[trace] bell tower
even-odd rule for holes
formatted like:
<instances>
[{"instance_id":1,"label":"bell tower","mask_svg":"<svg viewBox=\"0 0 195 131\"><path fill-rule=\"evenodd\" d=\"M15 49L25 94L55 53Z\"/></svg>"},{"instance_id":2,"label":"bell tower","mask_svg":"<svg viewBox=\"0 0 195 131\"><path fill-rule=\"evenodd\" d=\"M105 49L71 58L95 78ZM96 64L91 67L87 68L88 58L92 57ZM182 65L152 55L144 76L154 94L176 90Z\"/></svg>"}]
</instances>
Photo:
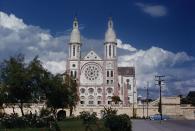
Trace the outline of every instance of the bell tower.
<instances>
[{"instance_id":1,"label":"bell tower","mask_svg":"<svg viewBox=\"0 0 195 131\"><path fill-rule=\"evenodd\" d=\"M105 47L104 51L104 55L105 59L116 59L117 57L117 49L116 49L117 47L116 36L115 32L113 28L113 22L111 17L110 16L108 23L108 28L105 34L105 40L104 47Z\"/></svg>"},{"instance_id":2,"label":"bell tower","mask_svg":"<svg viewBox=\"0 0 195 131\"><path fill-rule=\"evenodd\" d=\"M104 90L105 94L104 101L105 104L110 104L112 100L111 99L109 95L109 92L112 92L113 95L118 95L117 92L118 82L117 59L117 48L116 35L114 30L112 18L110 17L108 21L108 25L107 30L105 34L104 49L104 73Z\"/></svg>"},{"instance_id":3,"label":"bell tower","mask_svg":"<svg viewBox=\"0 0 195 131\"><path fill-rule=\"evenodd\" d=\"M78 77L80 67L81 51L80 49L82 44L81 43L81 37L79 29L79 24L77 18L78 17L75 17L73 23L73 28L70 36L69 47L69 56L67 64L67 68L69 75L75 79L78 79L79 75Z\"/></svg>"},{"instance_id":4,"label":"bell tower","mask_svg":"<svg viewBox=\"0 0 195 131\"><path fill-rule=\"evenodd\" d=\"M81 39L79 28L78 21L76 17L75 16L73 23L73 29L71 33L69 45L69 59L74 60L72 59L76 60L75 59L77 60L80 59L81 51L80 53Z\"/></svg>"}]
</instances>

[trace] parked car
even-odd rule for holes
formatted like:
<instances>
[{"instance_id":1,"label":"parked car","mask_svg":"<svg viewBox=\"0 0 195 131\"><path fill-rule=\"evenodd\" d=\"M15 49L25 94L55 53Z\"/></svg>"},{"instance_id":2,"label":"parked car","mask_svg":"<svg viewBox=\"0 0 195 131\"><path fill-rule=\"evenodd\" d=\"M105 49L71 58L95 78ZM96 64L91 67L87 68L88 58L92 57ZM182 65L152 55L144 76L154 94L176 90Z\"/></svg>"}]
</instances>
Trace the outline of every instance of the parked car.
<instances>
[{"instance_id":1,"label":"parked car","mask_svg":"<svg viewBox=\"0 0 195 131\"><path fill-rule=\"evenodd\" d=\"M152 120L161 120L161 115L160 114L157 114L149 116L149 119ZM162 115L162 120L169 120L170 119L169 116L165 115Z\"/></svg>"}]
</instances>

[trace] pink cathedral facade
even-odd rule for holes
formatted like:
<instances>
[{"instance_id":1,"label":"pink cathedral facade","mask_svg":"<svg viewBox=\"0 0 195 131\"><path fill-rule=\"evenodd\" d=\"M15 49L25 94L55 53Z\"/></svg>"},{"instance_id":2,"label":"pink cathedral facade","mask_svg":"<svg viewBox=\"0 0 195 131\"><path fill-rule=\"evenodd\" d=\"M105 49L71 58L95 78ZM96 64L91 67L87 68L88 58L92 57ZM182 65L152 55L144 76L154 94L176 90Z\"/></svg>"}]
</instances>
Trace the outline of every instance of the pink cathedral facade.
<instances>
[{"instance_id":1,"label":"pink cathedral facade","mask_svg":"<svg viewBox=\"0 0 195 131\"><path fill-rule=\"evenodd\" d=\"M85 56L81 56L81 52L82 44L81 37L79 29L79 25L76 17L73 22L73 28L70 36L69 47L69 56L67 60L66 72L77 81L78 85L79 102L78 105L81 106L100 106L111 105L112 101L111 96L119 96L122 101L120 104L123 106L130 106L133 102L137 104L137 94L135 74L135 67L118 67L117 58L117 46L116 35L113 26L113 21L109 18L108 24L108 28L105 34L105 40L102 46L104 46L104 51L101 53L104 53L104 58L102 58L93 50L89 51L89 53Z\"/></svg>"}]
</instances>

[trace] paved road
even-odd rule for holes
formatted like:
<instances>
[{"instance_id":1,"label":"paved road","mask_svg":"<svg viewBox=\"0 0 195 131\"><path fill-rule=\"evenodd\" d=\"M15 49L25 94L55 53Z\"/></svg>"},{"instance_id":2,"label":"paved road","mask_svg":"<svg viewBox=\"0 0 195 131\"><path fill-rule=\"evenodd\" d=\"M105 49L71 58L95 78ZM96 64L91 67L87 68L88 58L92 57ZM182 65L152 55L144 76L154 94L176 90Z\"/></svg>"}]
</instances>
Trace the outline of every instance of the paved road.
<instances>
[{"instance_id":1,"label":"paved road","mask_svg":"<svg viewBox=\"0 0 195 131\"><path fill-rule=\"evenodd\" d=\"M132 120L133 124L133 131L195 131L195 120L172 120L162 121L160 124L160 121L141 120Z\"/></svg>"}]
</instances>

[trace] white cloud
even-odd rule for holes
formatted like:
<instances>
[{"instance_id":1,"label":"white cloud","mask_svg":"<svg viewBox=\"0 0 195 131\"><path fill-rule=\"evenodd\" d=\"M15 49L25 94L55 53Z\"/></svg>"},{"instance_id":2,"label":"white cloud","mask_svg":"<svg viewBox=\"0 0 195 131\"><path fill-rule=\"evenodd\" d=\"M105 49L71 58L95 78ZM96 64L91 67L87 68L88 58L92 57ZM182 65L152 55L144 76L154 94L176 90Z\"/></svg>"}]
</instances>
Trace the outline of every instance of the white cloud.
<instances>
[{"instance_id":1,"label":"white cloud","mask_svg":"<svg viewBox=\"0 0 195 131\"><path fill-rule=\"evenodd\" d=\"M117 39L117 47L121 49L127 50L133 52L137 50L137 49L133 47L129 44L127 44L121 43L123 42L119 39Z\"/></svg>"},{"instance_id":2,"label":"white cloud","mask_svg":"<svg viewBox=\"0 0 195 131\"><path fill-rule=\"evenodd\" d=\"M47 69L53 73L56 74L57 73L61 73L65 72L65 68L66 62L64 61L58 61L52 60L54 61L43 61L43 67Z\"/></svg>"},{"instance_id":3,"label":"white cloud","mask_svg":"<svg viewBox=\"0 0 195 131\"><path fill-rule=\"evenodd\" d=\"M0 61L10 56L10 55L14 55L18 53L23 53L26 57L27 61L28 61L37 55L38 55L40 59L43 63L46 68L54 73L63 73L65 70L66 64L65 66L65 61L67 54L67 46L66 44L68 39L64 36L54 37L46 30L41 29L40 27L28 25L25 24L22 19L16 17L15 15L11 14L9 15L3 12L0 12Z\"/></svg>"},{"instance_id":4,"label":"white cloud","mask_svg":"<svg viewBox=\"0 0 195 131\"><path fill-rule=\"evenodd\" d=\"M147 81L149 81L152 87L152 91L157 89L157 87L155 87L154 78L155 75L165 75L166 77L166 85L164 88L165 95L180 94L185 94L194 86L195 89L195 82L194 84L195 78L195 73L191 71L195 69L195 68L191 62L194 63L195 61L194 57L190 56L188 56L185 52L181 52L175 53L156 47L152 47L146 50L139 50L133 53L119 56L118 61L119 59L119 66L135 66L136 70L136 76L137 82L136 80L137 87L143 89L146 85ZM185 64L191 65L187 68Z\"/></svg>"},{"instance_id":5,"label":"white cloud","mask_svg":"<svg viewBox=\"0 0 195 131\"><path fill-rule=\"evenodd\" d=\"M168 15L167 14L167 8L165 6L161 5L150 5L142 3L136 3L135 5L139 7L141 10L147 14L148 14L153 17L160 17Z\"/></svg>"},{"instance_id":6,"label":"white cloud","mask_svg":"<svg viewBox=\"0 0 195 131\"><path fill-rule=\"evenodd\" d=\"M8 28L14 30L22 29L26 28L26 26L23 22L23 20L16 17L14 16L16 15L11 14L9 15L3 12L0 12L0 27Z\"/></svg>"}]
</instances>

